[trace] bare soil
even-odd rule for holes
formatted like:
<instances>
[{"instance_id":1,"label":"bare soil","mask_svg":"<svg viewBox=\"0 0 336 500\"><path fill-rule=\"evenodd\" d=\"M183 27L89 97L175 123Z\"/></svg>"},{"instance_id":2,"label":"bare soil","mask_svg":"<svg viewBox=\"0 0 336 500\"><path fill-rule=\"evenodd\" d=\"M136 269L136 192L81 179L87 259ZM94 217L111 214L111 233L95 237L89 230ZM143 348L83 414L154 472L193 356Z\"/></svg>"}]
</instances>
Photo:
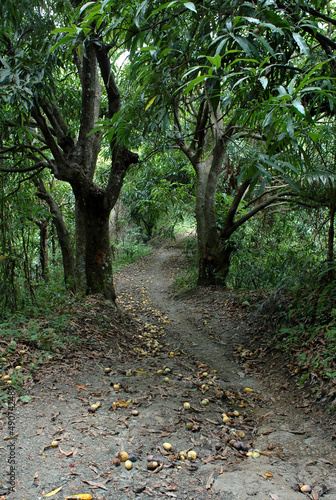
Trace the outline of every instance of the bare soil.
<instances>
[{"instance_id":1,"label":"bare soil","mask_svg":"<svg viewBox=\"0 0 336 500\"><path fill-rule=\"evenodd\" d=\"M19 500L37 500L47 498L63 499L86 493L96 500L173 498L178 499L267 500L336 499L335 428L331 415L313 404L287 376L286 369L276 360L264 359L262 364L238 362L239 352L248 356L253 327L232 303L229 293L215 288L195 290L183 296L177 295L171 285L186 264L179 243L168 242L155 248L154 253L129 267L116 277L119 311L99 297L87 298L85 304L92 320L74 315L73 329L80 328L90 340L90 345L47 363L30 390L32 402L23 405L14 395L15 409L0 413L0 499ZM124 449L132 460L132 468L127 470L124 463L115 465L116 454ZM14 460L15 491L10 491L9 459L11 450ZM9 435L8 421L11 414L15 415L14 438ZM179 453L193 450L197 455L195 461ZM302 493L299 489L304 485L311 486L312 492ZM157 463L153 470L148 469L149 460ZM171 450L165 450L163 443L171 443ZM231 419L223 424L223 412ZM99 401L102 405L96 409L90 406ZM184 403L189 403L190 409L184 409Z\"/></svg>"}]
</instances>

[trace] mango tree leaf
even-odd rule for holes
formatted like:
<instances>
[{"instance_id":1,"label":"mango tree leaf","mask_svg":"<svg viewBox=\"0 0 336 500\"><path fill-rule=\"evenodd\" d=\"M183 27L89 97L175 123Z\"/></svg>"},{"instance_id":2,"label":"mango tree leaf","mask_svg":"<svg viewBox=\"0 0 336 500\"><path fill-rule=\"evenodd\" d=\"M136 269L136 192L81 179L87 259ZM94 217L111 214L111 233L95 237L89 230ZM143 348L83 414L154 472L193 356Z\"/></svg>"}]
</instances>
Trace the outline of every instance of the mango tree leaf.
<instances>
[{"instance_id":1,"label":"mango tree leaf","mask_svg":"<svg viewBox=\"0 0 336 500\"><path fill-rule=\"evenodd\" d=\"M69 27L63 27L54 29L51 33L51 34L64 33L74 33L77 31L71 26L67 26Z\"/></svg>"},{"instance_id":2,"label":"mango tree leaf","mask_svg":"<svg viewBox=\"0 0 336 500\"><path fill-rule=\"evenodd\" d=\"M268 28L272 31L275 32L282 34L283 34L283 30L282 29L278 27L273 24L269 23L263 23L263 27Z\"/></svg>"},{"instance_id":3,"label":"mango tree leaf","mask_svg":"<svg viewBox=\"0 0 336 500\"><path fill-rule=\"evenodd\" d=\"M142 47L140 48L140 52L146 52L155 50L158 48L155 46L145 46L147 47Z\"/></svg>"},{"instance_id":4,"label":"mango tree leaf","mask_svg":"<svg viewBox=\"0 0 336 500\"><path fill-rule=\"evenodd\" d=\"M210 56L206 56L210 63L218 69L221 65L221 59L222 59L220 55L218 54L214 57Z\"/></svg>"},{"instance_id":5,"label":"mango tree leaf","mask_svg":"<svg viewBox=\"0 0 336 500\"><path fill-rule=\"evenodd\" d=\"M299 33L293 33L293 37L300 49L304 54L308 56L310 53L310 52L309 48L304 39Z\"/></svg>"},{"instance_id":6,"label":"mango tree leaf","mask_svg":"<svg viewBox=\"0 0 336 500\"><path fill-rule=\"evenodd\" d=\"M286 128L288 133L291 138L294 138L294 126L292 118L289 116L287 121L287 125Z\"/></svg>"},{"instance_id":7,"label":"mango tree leaf","mask_svg":"<svg viewBox=\"0 0 336 500\"><path fill-rule=\"evenodd\" d=\"M186 8L196 13L197 13L197 11L195 5L191 2L185 2L184 5Z\"/></svg>"},{"instance_id":8,"label":"mango tree leaf","mask_svg":"<svg viewBox=\"0 0 336 500\"><path fill-rule=\"evenodd\" d=\"M243 82L246 80L248 80L249 77L247 76L242 78L241 78L233 85L232 90L236 88L238 86Z\"/></svg>"},{"instance_id":9,"label":"mango tree leaf","mask_svg":"<svg viewBox=\"0 0 336 500\"><path fill-rule=\"evenodd\" d=\"M291 81L288 86L288 92L291 96L293 94L294 88L295 83L297 79L297 76L295 76Z\"/></svg>"},{"instance_id":10,"label":"mango tree leaf","mask_svg":"<svg viewBox=\"0 0 336 500\"><path fill-rule=\"evenodd\" d=\"M279 27L284 28L290 29L290 24L284 19L274 12L270 10L265 10L265 17L274 25Z\"/></svg>"},{"instance_id":11,"label":"mango tree leaf","mask_svg":"<svg viewBox=\"0 0 336 500\"><path fill-rule=\"evenodd\" d=\"M90 1L90 2L85 3L81 8L79 12L79 15L81 15L85 9L91 5L94 5L95 3L94 1Z\"/></svg>"},{"instance_id":12,"label":"mango tree leaf","mask_svg":"<svg viewBox=\"0 0 336 500\"><path fill-rule=\"evenodd\" d=\"M247 39L244 38L239 36L235 36L234 38L244 51L244 52L250 56L252 55L251 47L250 44Z\"/></svg>"},{"instance_id":13,"label":"mango tree leaf","mask_svg":"<svg viewBox=\"0 0 336 500\"><path fill-rule=\"evenodd\" d=\"M278 88L279 96L287 96L288 94L288 93L285 88L281 85Z\"/></svg>"},{"instance_id":14,"label":"mango tree leaf","mask_svg":"<svg viewBox=\"0 0 336 500\"><path fill-rule=\"evenodd\" d=\"M257 40L264 46L269 53L270 55L275 56L275 53L273 49L270 45L266 40L266 39L261 36L258 35L254 35Z\"/></svg>"},{"instance_id":15,"label":"mango tree leaf","mask_svg":"<svg viewBox=\"0 0 336 500\"><path fill-rule=\"evenodd\" d=\"M268 84L268 78L267 78L263 76L264 77L260 77L259 80L264 89L266 89Z\"/></svg>"},{"instance_id":16,"label":"mango tree leaf","mask_svg":"<svg viewBox=\"0 0 336 500\"><path fill-rule=\"evenodd\" d=\"M271 125L273 122L273 111L269 112L265 118L265 119L262 125L263 129L269 129Z\"/></svg>"},{"instance_id":17,"label":"mango tree leaf","mask_svg":"<svg viewBox=\"0 0 336 500\"><path fill-rule=\"evenodd\" d=\"M145 110L146 112L148 108L153 104L155 100L158 96L157 95L153 97L148 103L145 108Z\"/></svg>"},{"instance_id":18,"label":"mango tree leaf","mask_svg":"<svg viewBox=\"0 0 336 500\"><path fill-rule=\"evenodd\" d=\"M260 20L256 18L249 17L245 17L244 15L243 19L245 19L253 24L258 24L256 25L260 24Z\"/></svg>"},{"instance_id":19,"label":"mango tree leaf","mask_svg":"<svg viewBox=\"0 0 336 500\"><path fill-rule=\"evenodd\" d=\"M294 108L301 114L305 116L305 109L302 104L299 98L296 99L292 102Z\"/></svg>"},{"instance_id":20,"label":"mango tree leaf","mask_svg":"<svg viewBox=\"0 0 336 500\"><path fill-rule=\"evenodd\" d=\"M199 75L199 76L190 82L189 83L186 88L185 91L185 93L187 93L191 91L198 83L202 82L206 79L207 79L209 75Z\"/></svg>"},{"instance_id":21,"label":"mango tree leaf","mask_svg":"<svg viewBox=\"0 0 336 500\"><path fill-rule=\"evenodd\" d=\"M177 0L176 0L169 2L162 5L152 11L149 17L149 18L155 15L159 12L163 10L168 8L177 3Z\"/></svg>"},{"instance_id":22,"label":"mango tree leaf","mask_svg":"<svg viewBox=\"0 0 336 500\"><path fill-rule=\"evenodd\" d=\"M228 37L226 36L220 36L222 37L218 37L214 42L220 40L221 40L217 47L215 56L221 53L221 52L223 48L226 44L228 40Z\"/></svg>"}]
</instances>

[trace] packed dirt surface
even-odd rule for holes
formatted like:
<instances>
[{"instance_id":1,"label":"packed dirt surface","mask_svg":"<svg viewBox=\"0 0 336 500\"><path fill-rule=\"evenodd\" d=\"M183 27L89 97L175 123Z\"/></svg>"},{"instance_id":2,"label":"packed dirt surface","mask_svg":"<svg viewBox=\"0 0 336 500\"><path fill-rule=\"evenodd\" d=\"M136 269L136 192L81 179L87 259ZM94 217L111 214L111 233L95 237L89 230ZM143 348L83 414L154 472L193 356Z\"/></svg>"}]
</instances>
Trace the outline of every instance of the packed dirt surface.
<instances>
[{"instance_id":1,"label":"packed dirt surface","mask_svg":"<svg viewBox=\"0 0 336 500\"><path fill-rule=\"evenodd\" d=\"M286 377L270 359L256 369L248 362L238 363L236 354L244 352L247 357L252 327L232 304L229 293L215 288L195 290L181 297L174 293L172 283L186 265L180 243L166 242L155 249L153 254L130 266L116 277L119 313L107 302L97 296L86 299L86 307L110 332L106 334L82 317L91 344L47 365L31 388L32 402L20 404L13 393L14 407L2 412L0 423L0 499L25 500L80 498L79 494L89 494L94 500L171 498L175 499L272 500L336 499L335 430L330 415L325 418ZM10 491L9 460L11 450L15 459L15 491ZM9 435L8 422L10 414L15 414L14 437ZM130 462L119 462L122 452L128 453Z\"/></svg>"}]
</instances>

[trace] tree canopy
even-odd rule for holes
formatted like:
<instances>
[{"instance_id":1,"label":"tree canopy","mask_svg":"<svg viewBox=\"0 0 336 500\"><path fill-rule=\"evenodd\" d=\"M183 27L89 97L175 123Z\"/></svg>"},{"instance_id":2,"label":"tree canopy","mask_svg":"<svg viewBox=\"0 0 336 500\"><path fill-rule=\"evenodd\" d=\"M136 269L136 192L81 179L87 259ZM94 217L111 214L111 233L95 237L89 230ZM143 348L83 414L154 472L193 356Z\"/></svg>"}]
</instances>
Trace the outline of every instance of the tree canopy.
<instances>
[{"instance_id":1,"label":"tree canopy","mask_svg":"<svg viewBox=\"0 0 336 500\"><path fill-rule=\"evenodd\" d=\"M226 283L232 257L239 248L238 231L254 217L273 206L326 207L331 221L334 216L332 151L324 153L321 147L334 125L335 49L333 2L292 2L269 0L255 2L206 0L193 2L176 1L122 2L109 0L90 2L49 0L20 3L20 9L6 0L0 6L2 19L0 73L1 164L4 214L7 201L27 187L42 201L38 205L46 220L53 221L61 251L65 281L73 289L104 293L106 297L114 299L110 229L110 215L119 198L127 171L135 164L121 199L129 206L134 222L141 226L145 239L151 238L161 215L182 200L187 185L190 193L193 175L182 181L188 163L196 176L195 203L198 249L198 284ZM333 261L333 221L329 228L328 259ZM155 164L174 157L175 180L168 163L160 171ZM309 194L309 178L320 186L314 197ZM67 193L68 209L64 211L62 190ZM8 243L4 236L2 252L5 256ZM41 218L27 213L25 220ZM326 178L331 190L325 194Z\"/></svg>"}]
</instances>

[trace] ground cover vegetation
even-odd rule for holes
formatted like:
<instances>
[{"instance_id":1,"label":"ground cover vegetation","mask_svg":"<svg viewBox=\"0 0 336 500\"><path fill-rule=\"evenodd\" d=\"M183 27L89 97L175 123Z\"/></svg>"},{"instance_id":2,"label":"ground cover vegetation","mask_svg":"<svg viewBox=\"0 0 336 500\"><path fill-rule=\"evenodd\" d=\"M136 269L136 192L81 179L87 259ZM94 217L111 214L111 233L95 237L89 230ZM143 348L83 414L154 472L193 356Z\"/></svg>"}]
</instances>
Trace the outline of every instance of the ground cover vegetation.
<instances>
[{"instance_id":1,"label":"ground cover vegetation","mask_svg":"<svg viewBox=\"0 0 336 500\"><path fill-rule=\"evenodd\" d=\"M173 237L178 224L187 220L195 231L186 243L186 251L192 256L189 276L179 278L179 287L218 285L235 291L245 307L253 308L258 299L272 296L272 333L281 347L298 352L298 362L308 375L320 371L322 378L336 379L334 226L336 207L335 168L335 5L329 1L219 1L123 2L108 0L91 2L47 0L22 1L18 7L6 0L1 3L0 62L0 174L1 178L0 311L3 322L3 361L11 354L9 340L17 342L8 329L8 318L15 313L38 317L52 304L61 310L70 295L102 293L107 300L115 301L112 269L148 252L150 241L158 236ZM48 324L45 335L48 343L53 327ZM49 355L41 340L38 346Z\"/></svg>"}]
</instances>

